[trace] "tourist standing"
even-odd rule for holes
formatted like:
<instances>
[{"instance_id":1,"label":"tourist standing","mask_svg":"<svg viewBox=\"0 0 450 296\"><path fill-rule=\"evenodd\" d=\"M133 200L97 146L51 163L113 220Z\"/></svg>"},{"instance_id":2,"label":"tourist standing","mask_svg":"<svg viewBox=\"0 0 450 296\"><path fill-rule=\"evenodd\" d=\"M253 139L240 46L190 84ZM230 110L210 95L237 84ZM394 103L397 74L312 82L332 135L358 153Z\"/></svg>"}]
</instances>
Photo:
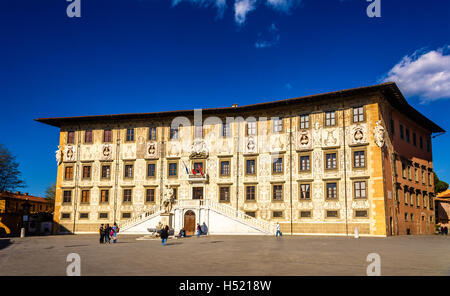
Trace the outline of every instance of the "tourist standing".
<instances>
[{"instance_id":1,"label":"tourist standing","mask_svg":"<svg viewBox=\"0 0 450 296\"><path fill-rule=\"evenodd\" d=\"M110 229L111 231L109 224L106 224L105 229L105 243L110 243Z\"/></svg>"},{"instance_id":2,"label":"tourist standing","mask_svg":"<svg viewBox=\"0 0 450 296\"><path fill-rule=\"evenodd\" d=\"M200 237L201 232L201 228L199 223L197 223L197 237Z\"/></svg>"},{"instance_id":3,"label":"tourist standing","mask_svg":"<svg viewBox=\"0 0 450 296\"><path fill-rule=\"evenodd\" d=\"M280 230L280 226L278 222L277 221L276 228L276 236L277 238L279 234L281 238L282 234Z\"/></svg>"},{"instance_id":4,"label":"tourist standing","mask_svg":"<svg viewBox=\"0 0 450 296\"><path fill-rule=\"evenodd\" d=\"M103 244L104 242L105 233L104 229L104 225L102 223L99 229L100 239L100 244Z\"/></svg>"},{"instance_id":5,"label":"tourist standing","mask_svg":"<svg viewBox=\"0 0 450 296\"><path fill-rule=\"evenodd\" d=\"M119 229L116 223L115 222L112 228L112 232L111 230L112 235L113 243L116 243L117 239L117 234L119 231Z\"/></svg>"},{"instance_id":6,"label":"tourist standing","mask_svg":"<svg viewBox=\"0 0 450 296\"><path fill-rule=\"evenodd\" d=\"M166 226L162 228L160 233L161 241L163 246L166 246L167 239L168 237L169 228L166 224Z\"/></svg>"}]
</instances>

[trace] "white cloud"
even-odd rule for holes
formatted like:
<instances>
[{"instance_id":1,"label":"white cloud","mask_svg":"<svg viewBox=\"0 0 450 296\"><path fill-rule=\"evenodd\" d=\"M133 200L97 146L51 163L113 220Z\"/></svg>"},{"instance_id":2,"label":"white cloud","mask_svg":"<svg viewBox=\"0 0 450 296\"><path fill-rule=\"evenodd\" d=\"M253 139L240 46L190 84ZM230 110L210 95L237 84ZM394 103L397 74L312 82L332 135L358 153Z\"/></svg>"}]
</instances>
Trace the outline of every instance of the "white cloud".
<instances>
[{"instance_id":1,"label":"white cloud","mask_svg":"<svg viewBox=\"0 0 450 296\"><path fill-rule=\"evenodd\" d=\"M247 14L256 8L256 0L236 0L234 4L235 16L235 21L238 25L242 25L245 23Z\"/></svg>"},{"instance_id":2,"label":"white cloud","mask_svg":"<svg viewBox=\"0 0 450 296\"><path fill-rule=\"evenodd\" d=\"M277 10L282 11L287 13L288 12L294 7L300 4L301 0L267 0L266 3L269 6Z\"/></svg>"},{"instance_id":3,"label":"white cloud","mask_svg":"<svg viewBox=\"0 0 450 296\"><path fill-rule=\"evenodd\" d=\"M222 17L227 6L226 4L226 0L172 0L172 6L175 6L182 2L188 2L192 4L196 5L200 7L207 7L214 6L217 8L219 17Z\"/></svg>"},{"instance_id":4,"label":"white cloud","mask_svg":"<svg viewBox=\"0 0 450 296\"><path fill-rule=\"evenodd\" d=\"M426 52L422 51L417 51L412 55L403 57L403 59L391 69L382 81L385 82L392 81L396 82L402 91L407 96L416 96L420 97L422 103L424 103L440 99L450 98L450 46Z\"/></svg>"},{"instance_id":5,"label":"white cloud","mask_svg":"<svg viewBox=\"0 0 450 296\"><path fill-rule=\"evenodd\" d=\"M278 33L278 29L274 23L272 23L267 30L267 34L259 33L258 35L258 39L255 43L255 47L258 48L266 48L274 46L278 44L280 39L280 34Z\"/></svg>"}]
</instances>

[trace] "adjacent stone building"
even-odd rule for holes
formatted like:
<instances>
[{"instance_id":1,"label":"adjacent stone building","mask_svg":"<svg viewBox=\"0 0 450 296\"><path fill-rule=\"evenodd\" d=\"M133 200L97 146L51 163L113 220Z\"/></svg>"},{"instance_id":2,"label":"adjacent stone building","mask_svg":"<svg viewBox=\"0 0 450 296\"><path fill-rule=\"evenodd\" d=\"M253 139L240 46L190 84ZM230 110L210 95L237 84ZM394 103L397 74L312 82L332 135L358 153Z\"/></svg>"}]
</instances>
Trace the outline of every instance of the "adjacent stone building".
<instances>
[{"instance_id":1,"label":"adjacent stone building","mask_svg":"<svg viewBox=\"0 0 450 296\"><path fill-rule=\"evenodd\" d=\"M356 227L361 235L377 236L434 233L434 201L431 135L444 130L410 106L394 82L377 85L252 105L210 109L128 114L36 119L37 121L61 128L57 156L58 168L55 212L54 219L59 226L57 231L76 232L97 232L100 223L118 223L124 233L144 233L162 220L177 232L184 227L188 234L192 234L197 223L205 224L211 234L274 234L276 221L280 223L282 232L286 234L353 234ZM172 198L174 206L168 210L161 203Z\"/></svg>"}]
</instances>

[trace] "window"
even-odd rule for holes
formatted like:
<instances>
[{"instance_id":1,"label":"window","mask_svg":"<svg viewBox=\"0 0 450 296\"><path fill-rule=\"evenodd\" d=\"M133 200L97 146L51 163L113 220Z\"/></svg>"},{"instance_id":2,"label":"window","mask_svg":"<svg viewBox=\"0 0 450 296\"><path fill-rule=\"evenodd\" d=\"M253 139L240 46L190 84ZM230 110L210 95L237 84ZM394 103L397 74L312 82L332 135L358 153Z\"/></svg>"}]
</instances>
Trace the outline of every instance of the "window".
<instances>
[{"instance_id":1,"label":"window","mask_svg":"<svg viewBox=\"0 0 450 296\"><path fill-rule=\"evenodd\" d=\"M253 186L246 186L246 200L249 201L253 201L257 200L254 198L256 197L255 194L255 186L251 185Z\"/></svg>"},{"instance_id":2,"label":"window","mask_svg":"<svg viewBox=\"0 0 450 296\"><path fill-rule=\"evenodd\" d=\"M425 169L422 168L421 173L422 184L425 185L426 183L426 176Z\"/></svg>"},{"instance_id":3,"label":"window","mask_svg":"<svg viewBox=\"0 0 450 296\"><path fill-rule=\"evenodd\" d=\"M309 184L301 184L299 185L300 189L300 200L310 200L311 198L311 185Z\"/></svg>"},{"instance_id":4,"label":"window","mask_svg":"<svg viewBox=\"0 0 450 296\"><path fill-rule=\"evenodd\" d=\"M394 136L395 134L395 127L394 120L392 117L390 120L390 127L391 135Z\"/></svg>"},{"instance_id":5,"label":"window","mask_svg":"<svg viewBox=\"0 0 450 296\"><path fill-rule=\"evenodd\" d=\"M426 194L423 194L423 208L426 209L427 207L427 198Z\"/></svg>"},{"instance_id":6,"label":"window","mask_svg":"<svg viewBox=\"0 0 450 296\"><path fill-rule=\"evenodd\" d=\"M412 180L412 174L411 165L408 165L408 179L411 180Z\"/></svg>"},{"instance_id":7,"label":"window","mask_svg":"<svg viewBox=\"0 0 450 296\"><path fill-rule=\"evenodd\" d=\"M426 151L429 152L430 152L430 140L428 139L426 139Z\"/></svg>"},{"instance_id":8,"label":"window","mask_svg":"<svg viewBox=\"0 0 450 296\"><path fill-rule=\"evenodd\" d=\"M176 200L177 200L177 188L172 187L173 191L173 199Z\"/></svg>"},{"instance_id":9,"label":"window","mask_svg":"<svg viewBox=\"0 0 450 296\"><path fill-rule=\"evenodd\" d=\"M134 129L132 128L128 128L126 131L126 141L134 141Z\"/></svg>"},{"instance_id":10,"label":"window","mask_svg":"<svg viewBox=\"0 0 450 296\"><path fill-rule=\"evenodd\" d=\"M149 203L154 203L155 201L155 190L154 188L150 188L146 190L146 202Z\"/></svg>"},{"instance_id":11,"label":"window","mask_svg":"<svg viewBox=\"0 0 450 296\"><path fill-rule=\"evenodd\" d=\"M409 193L405 188L404 195L404 199L405 205L408 205L409 201Z\"/></svg>"},{"instance_id":12,"label":"window","mask_svg":"<svg viewBox=\"0 0 450 296\"><path fill-rule=\"evenodd\" d=\"M282 132L283 128L283 119L281 118L273 118L272 123L273 121L273 131L274 133L278 133Z\"/></svg>"},{"instance_id":13,"label":"window","mask_svg":"<svg viewBox=\"0 0 450 296\"><path fill-rule=\"evenodd\" d=\"M179 129L178 125L177 127L172 127L171 125L170 132L170 139L173 140L177 140L179 136Z\"/></svg>"},{"instance_id":14,"label":"window","mask_svg":"<svg viewBox=\"0 0 450 296\"><path fill-rule=\"evenodd\" d=\"M419 169L416 167L414 168L415 182L419 182Z\"/></svg>"},{"instance_id":15,"label":"window","mask_svg":"<svg viewBox=\"0 0 450 296\"><path fill-rule=\"evenodd\" d=\"M100 203L108 203L109 201L109 190L107 189L102 189L100 192Z\"/></svg>"},{"instance_id":16,"label":"window","mask_svg":"<svg viewBox=\"0 0 450 296\"><path fill-rule=\"evenodd\" d=\"M91 166L89 165L85 165L87 166L83 166L83 176L82 174L83 179L87 179L91 178Z\"/></svg>"},{"instance_id":17,"label":"window","mask_svg":"<svg viewBox=\"0 0 450 296\"><path fill-rule=\"evenodd\" d=\"M131 213L129 212L122 212L122 217L123 219L127 219L131 218Z\"/></svg>"},{"instance_id":18,"label":"window","mask_svg":"<svg viewBox=\"0 0 450 296\"><path fill-rule=\"evenodd\" d=\"M429 203L428 203L430 211L431 210L433 210L434 206L433 198L431 195L429 198Z\"/></svg>"},{"instance_id":19,"label":"window","mask_svg":"<svg viewBox=\"0 0 450 296\"><path fill-rule=\"evenodd\" d=\"M354 184L354 195L355 199L360 198L367 198L367 185L366 181L355 181Z\"/></svg>"},{"instance_id":20,"label":"window","mask_svg":"<svg viewBox=\"0 0 450 296\"><path fill-rule=\"evenodd\" d=\"M255 175L256 173L256 160L254 159L250 159L246 160L246 174L249 175Z\"/></svg>"},{"instance_id":21,"label":"window","mask_svg":"<svg viewBox=\"0 0 450 296\"><path fill-rule=\"evenodd\" d=\"M92 143L92 130L86 130L85 133L85 137L84 142L87 143Z\"/></svg>"},{"instance_id":22,"label":"window","mask_svg":"<svg viewBox=\"0 0 450 296\"><path fill-rule=\"evenodd\" d=\"M329 199L337 199L337 183L326 183L326 198Z\"/></svg>"},{"instance_id":23,"label":"window","mask_svg":"<svg viewBox=\"0 0 450 296\"><path fill-rule=\"evenodd\" d=\"M108 217L108 213L106 212L102 212L100 213L99 214L99 219L107 219Z\"/></svg>"},{"instance_id":24,"label":"window","mask_svg":"<svg viewBox=\"0 0 450 296\"><path fill-rule=\"evenodd\" d=\"M403 161L402 163L402 177L405 178L406 178L406 165Z\"/></svg>"},{"instance_id":25,"label":"window","mask_svg":"<svg viewBox=\"0 0 450 296\"><path fill-rule=\"evenodd\" d=\"M326 169L336 169L337 167L336 153L327 153L326 156Z\"/></svg>"},{"instance_id":26,"label":"window","mask_svg":"<svg viewBox=\"0 0 450 296\"><path fill-rule=\"evenodd\" d=\"M275 201L279 201L283 200L283 185L273 185L273 200Z\"/></svg>"},{"instance_id":27,"label":"window","mask_svg":"<svg viewBox=\"0 0 450 296\"><path fill-rule=\"evenodd\" d=\"M405 128L406 142L408 142L409 144L410 140L409 129L407 128Z\"/></svg>"},{"instance_id":28,"label":"window","mask_svg":"<svg viewBox=\"0 0 450 296\"><path fill-rule=\"evenodd\" d=\"M112 133L111 129L107 129L105 130L104 131L104 135L103 140L105 143L109 143L112 142Z\"/></svg>"},{"instance_id":29,"label":"window","mask_svg":"<svg viewBox=\"0 0 450 296\"><path fill-rule=\"evenodd\" d=\"M177 175L177 163L169 163L169 177L176 177Z\"/></svg>"},{"instance_id":30,"label":"window","mask_svg":"<svg viewBox=\"0 0 450 296\"><path fill-rule=\"evenodd\" d=\"M125 166L124 177L127 178L133 178L133 165L129 164L128 164L126 165Z\"/></svg>"},{"instance_id":31,"label":"window","mask_svg":"<svg viewBox=\"0 0 450 296\"><path fill-rule=\"evenodd\" d=\"M362 107L354 107L353 110L353 122L355 123L359 122L363 122L364 120L364 107L360 106Z\"/></svg>"},{"instance_id":32,"label":"window","mask_svg":"<svg viewBox=\"0 0 450 296\"><path fill-rule=\"evenodd\" d=\"M247 123L247 135L256 135L257 129L257 122L255 121L250 121L248 122Z\"/></svg>"},{"instance_id":33,"label":"window","mask_svg":"<svg viewBox=\"0 0 450 296\"><path fill-rule=\"evenodd\" d=\"M154 163L151 163L147 164L147 177L148 177L152 178L156 176L156 164Z\"/></svg>"},{"instance_id":34,"label":"window","mask_svg":"<svg viewBox=\"0 0 450 296\"><path fill-rule=\"evenodd\" d=\"M149 127L149 140L154 140L152 141L156 140L156 127Z\"/></svg>"},{"instance_id":35,"label":"window","mask_svg":"<svg viewBox=\"0 0 450 296\"><path fill-rule=\"evenodd\" d=\"M65 171L64 178L68 180L74 179L73 178L73 166L69 166L71 167L65 167Z\"/></svg>"},{"instance_id":36,"label":"window","mask_svg":"<svg viewBox=\"0 0 450 296\"><path fill-rule=\"evenodd\" d=\"M404 214L405 220L406 221L408 221L408 213L406 213Z\"/></svg>"},{"instance_id":37,"label":"window","mask_svg":"<svg viewBox=\"0 0 450 296\"><path fill-rule=\"evenodd\" d=\"M311 218L311 211L300 211L300 218Z\"/></svg>"},{"instance_id":38,"label":"window","mask_svg":"<svg viewBox=\"0 0 450 296\"><path fill-rule=\"evenodd\" d=\"M355 218L367 218L368 216L368 211L366 210L355 210Z\"/></svg>"},{"instance_id":39,"label":"window","mask_svg":"<svg viewBox=\"0 0 450 296\"><path fill-rule=\"evenodd\" d=\"M101 171L102 169L101 174L101 178L104 179L110 179L111 168L110 165L103 165Z\"/></svg>"},{"instance_id":40,"label":"window","mask_svg":"<svg viewBox=\"0 0 450 296\"><path fill-rule=\"evenodd\" d=\"M225 122L226 123L222 123L222 136L225 137L229 137L231 135L230 130L230 124Z\"/></svg>"},{"instance_id":41,"label":"window","mask_svg":"<svg viewBox=\"0 0 450 296\"><path fill-rule=\"evenodd\" d=\"M273 211L272 213L272 217L275 218L282 218L283 216L283 212L281 211Z\"/></svg>"},{"instance_id":42,"label":"window","mask_svg":"<svg viewBox=\"0 0 450 296\"><path fill-rule=\"evenodd\" d=\"M230 161L221 161L220 164L220 175L223 176L229 176L230 174Z\"/></svg>"},{"instance_id":43,"label":"window","mask_svg":"<svg viewBox=\"0 0 450 296\"><path fill-rule=\"evenodd\" d=\"M329 218L338 218L339 216L338 211L334 210L327 210L326 213L326 217Z\"/></svg>"},{"instance_id":44,"label":"window","mask_svg":"<svg viewBox=\"0 0 450 296\"><path fill-rule=\"evenodd\" d=\"M416 193L416 207L419 208L420 206L420 193Z\"/></svg>"},{"instance_id":45,"label":"window","mask_svg":"<svg viewBox=\"0 0 450 296\"><path fill-rule=\"evenodd\" d=\"M423 139L421 135L419 138L419 145L420 149L423 149Z\"/></svg>"},{"instance_id":46,"label":"window","mask_svg":"<svg viewBox=\"0 0 450 296\"><path fill-rule=\"evenodd\" d=\"M70 144L74 144L74 142L75 132L73 131L68 131L67 136L67 143Z\"/></svg>"},{"instance_id":47,"label":"window","mask_svg":"<svg viewBox=\"0 0 450 296\"><path fill-rule=\"evenodd\" d=\"M280 158L275 158L273 159L272 168L272 173L282 173L283 171L283 158L279 157Z\"/></svg>"},{"instance_id":48,"label":"window","mask_svg":"<svg viewBox=\"0 0 450 296\"><path fill-rule=\"evenodd\" d=\"M123 201L124 203L131 202L132 198L132 189L124 189L123 192Z\"/></svg>"},{"instance_id":49,"label":"window","mask_svg":"<svg viewBox=\"0 0 450 296\"><path fill-rule=\"evenodd\" d=\"M202 138L203 136L203 126L201 125L195 125L194 132L195 139L196 138Z\"/></svg>"},{"instance_id":50,"label":"window","mask_svg":"<svg viewBox=\"0 0 450 296\"><path fill-rule=\"evenodd\" d=\"M245 213L245 214L254 218L256 217L256 212L252 211L248 211L246 212Z\"/></svg>"},{"instance_id":51,"label":"window","mask_svg":"<svg viewBox=\"0 0 450 296\"><path fill-rule=\"evenodd\" d=\"M300 156L300 171L310 171L310 156L308 155L302 155L304 156Z\"/></svg>"},{"instance_id":52,"label":"window","mask_svg":"<svg viewBox=\"0 0 450 296\"><path fill-rule=\"evenodd\" d=\"M204 169L203 162L194 162L193 165L193 171L196 175L199 174L197 175L202 175L204 172L203 167Z\"/></svg>"},{"instance_id":53,"label":"window","mask_svg":"<svg viewBox=\"0 0 450 296\"><path fill-rule=\"evenodd\" d=\"M220 186L219 189L219 201L222 202L229 202L230 200L230 187L228 186Z\"/></svg>"},{"instance_id":54,"label":"window","mask_svg":"<svg viewBox=\"0 0 450 296\"><path fill-rule=\"evenodd\" d=\"M300 129L309 129L309 115L301 115L300 118Z\"/></svg>"},{"instance_id":55,"label":"window","mask_svg":"<svg viewBox=\"0 0 450 296\"><path fill-rule=\"evenodd\" d=\"M431 186L432 186L432 183L431 172L428 172L428 185Z\"/></svg>"},{"instance_id":56,"label":"window","mask_svg":"<svg viewBox=\"0 0 450 296\"><path fill-rule=\"evenodd\" d=\"M416 134L414 131L412 135L413 135L413 145L416 146L417 146L416 135Z\"/></svg>"},{"instance_id":57,"label":"window","mask_svg":"<svg viewBox=\"0 0 450 296\"><path fill-rule=\"evenodd\" d=\"M353 164L355 168L363 168L366 166L365 163L365 151L354 151L354 155L353 153L354 159Z\"/></svg>"},{"instance_id":58,"label":"window","mask_svg":"<svg viewBox=\"0 0 450 296\"><path fill-rule=\"evenodd\" d=\"M63 193L63 203L71 203L71 199L72 191L68 190L64 190Z\"/></svg>"},{"instance_id":59,"label":"window","mask_svg":"<svg viewBox=\"0 0 450 296\"><path fill-rule=\"evenodd\" d=\"M69 213L62 213L61 215L61 219L70 219L71 214Z\"/></svg>"},{"instance_id":60,"label":"window","mask_svg":"<svg viewBox=\"0 0 450 296\"><path fill-rule=\"evenodd\" d=\"M414 221L414 215L412 212L410 215L411 221Z\"/></svg>"},{"instance_id":61,"label":"window","mask_svg":"<svg viewBox=\"0 0 450 296\"><path fill-rule=\"evenodd\" d=\"M89 213L80 213L79 218L82 219L88 219L89 217Z\"/></svg>"},{"instance_id":62,"label":"window","mask_svg":"<svg viewBox=\"0 0 450 296\"><path fill-rule=\"evenodd\" d=\"M399 124L400 138L403 139L404 139L404 132L403 125L401 124Z\"/></svg>"},{"instance_id":63,"label":"window","mask_svg":"<svg viewBox=\"0 0 450 296\"><path fill-rule=\"evenodd\" d=\"M325 125L328 126L334 126L335 124L335 111L329 111L325 113Z\"/></svg>"},{"instance_id":64,"label":"window","mask_svg":"<svg viewBox=\"0 0 450 296\"><path fill-rule=\"evenodd\" d=\"M81 193L81 203L89 203L90 195L90 191L88 190L82 190Z\"/></svg>"}]
</instances>

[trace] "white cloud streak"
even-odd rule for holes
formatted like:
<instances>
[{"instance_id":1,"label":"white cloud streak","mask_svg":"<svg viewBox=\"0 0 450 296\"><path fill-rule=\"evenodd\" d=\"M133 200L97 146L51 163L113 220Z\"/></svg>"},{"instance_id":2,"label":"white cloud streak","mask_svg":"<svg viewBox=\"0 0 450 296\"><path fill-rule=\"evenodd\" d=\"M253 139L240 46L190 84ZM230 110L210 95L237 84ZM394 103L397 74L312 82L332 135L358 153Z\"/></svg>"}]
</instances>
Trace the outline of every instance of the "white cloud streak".
<instances>
[{"instance_id":1,"label":"white cloud streak","mask_svg":"<svg viewBox=\"0 0 450 296\"><path fill-rule=\"evenodd\" d=\"M413 54L405 57L390 70L382 81L384 82L393 81L397 83L406 96L416 96L420 98L421 103L426 103L437 100L446 98L450 98L450 45L446 47L426 52L422 51L417 51Z\"/></svg>"}]
</instances>

